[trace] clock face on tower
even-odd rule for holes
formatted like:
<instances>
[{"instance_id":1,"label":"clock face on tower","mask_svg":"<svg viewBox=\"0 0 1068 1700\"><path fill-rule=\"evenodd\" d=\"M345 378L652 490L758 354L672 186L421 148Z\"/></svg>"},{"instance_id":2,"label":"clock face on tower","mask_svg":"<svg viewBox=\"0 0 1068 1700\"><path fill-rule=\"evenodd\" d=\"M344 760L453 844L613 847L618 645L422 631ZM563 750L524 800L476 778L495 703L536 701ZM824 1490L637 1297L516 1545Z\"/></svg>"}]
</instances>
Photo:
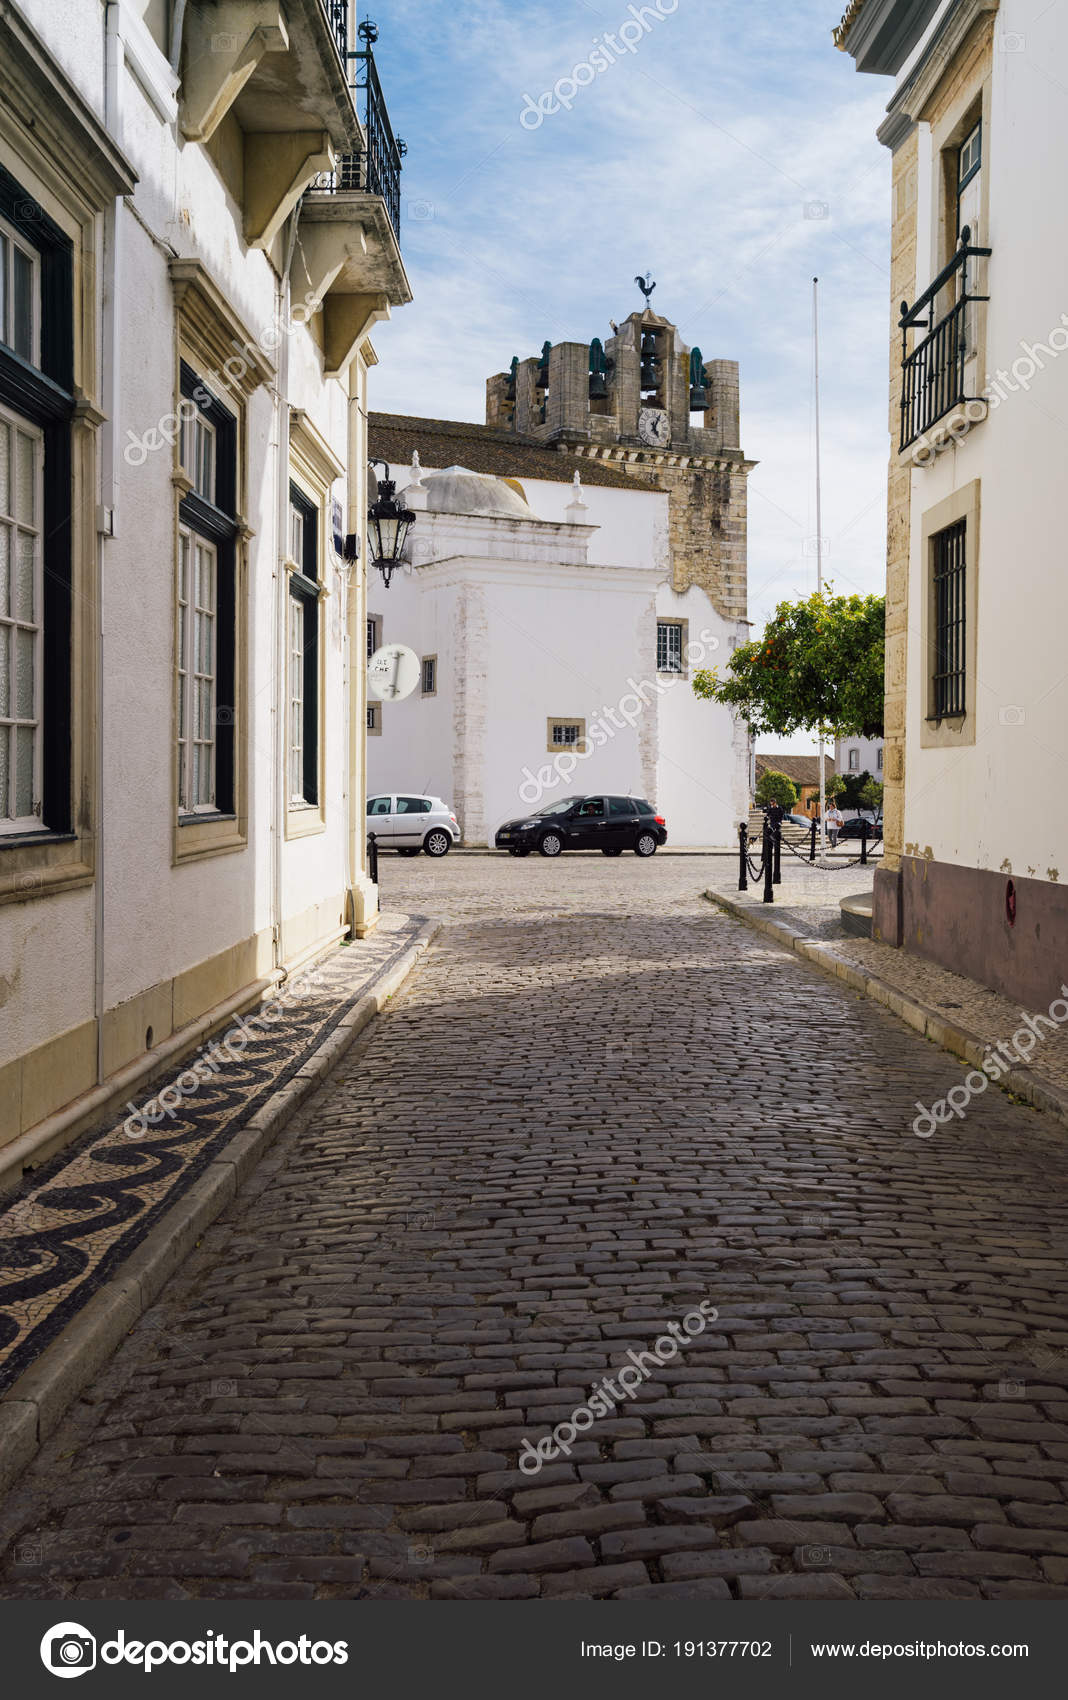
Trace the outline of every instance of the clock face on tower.
<instances>
[{"instance_id":1,"label":"clock face on tower","mask_svg":"<svg viewBox=\"0 0 1068 1700\"><path fill-rule=\"evenodd\" d=\"M666 410L651 408L644 408L639 412L638 433L641 441L651 447L665 448L670 440L670 423Z\"/></svg>"}]
</instances>

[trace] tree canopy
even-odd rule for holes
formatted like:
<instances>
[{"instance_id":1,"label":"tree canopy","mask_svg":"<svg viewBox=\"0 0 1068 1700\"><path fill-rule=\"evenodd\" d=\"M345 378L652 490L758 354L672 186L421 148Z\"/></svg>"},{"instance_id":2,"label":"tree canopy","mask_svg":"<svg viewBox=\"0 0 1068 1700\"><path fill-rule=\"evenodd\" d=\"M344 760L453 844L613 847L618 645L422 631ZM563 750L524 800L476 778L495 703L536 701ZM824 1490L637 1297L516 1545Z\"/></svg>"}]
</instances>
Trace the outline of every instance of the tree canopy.
<instances>
[{"instance_id":1,"label":"tree canopy","mask_svg":"<svg viewBox=\"0 0 1068 1700\"><path fill-rule=\"evenodd\" d=\"M697 696L731 706L749 722L755 733L788 736L797 731L823 729L831 736L881 737L883 732L885 598L880 596L835 596L830 587L799 602L779 604L761 639L738 647L729 657L724 675L717 669L697 670L692 686Z\"/></svg>"},{"instance_id":2,"label":"tree canopy","mask_svg":"<svg viewBox=\"0 0 1068 1700\"><path fill-rule=\"evenodd\" d=\"M764 807L777 802L787 812L792 810L798 798L799 793L793 781L785 774L778 770L766 769L758 780L755 791L755 800L758 807Z\"/></svg>"}]
</instances>

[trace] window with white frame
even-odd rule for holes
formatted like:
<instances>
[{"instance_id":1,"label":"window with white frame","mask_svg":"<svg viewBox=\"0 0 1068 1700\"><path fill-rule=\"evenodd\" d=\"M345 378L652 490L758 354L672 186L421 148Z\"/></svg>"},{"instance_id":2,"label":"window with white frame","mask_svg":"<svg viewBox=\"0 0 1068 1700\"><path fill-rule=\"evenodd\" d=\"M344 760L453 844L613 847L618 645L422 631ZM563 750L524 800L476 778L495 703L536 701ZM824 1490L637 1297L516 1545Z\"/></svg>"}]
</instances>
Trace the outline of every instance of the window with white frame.
<instances>
[{"instance_id":1,"label":"window with white frame","mask_svg":"<svg viewBox=\"0 0 1068 1700\"><path fill-rule=\"evenodd\" d=\"M683 628L680 622L657 621L657 670L661 672L682 673L684 669L683 664Z\"/></svg>"},{"instance_id":2,"label":"window with white frame","mask_svg":"<svg viewBox=\"0 0 1068 1700\"><path fill-rule=\"evenodd\" d=\"M236 564L236 421L183 361L181 370L182 422L178 459L192 486L182 497L179 507L177 582L177 802L180 825L212 815L232 815L235 806Z\"/></svg>"},{"instance_id":3,"label":"window with white frame","mask_svg":"<svg viewBox=\"0 0 1068 1700\"><path fill-rule=\"evenodd\" d=\"M216 809L216 775L218 556L215 546L182 526L179 530L178 666L178 739L179 809L190 814Z\"/></svg>"},{"instance_id":4,"label":"window with white frame","mask_svg":"<svg viewBox=\"0 0 1068 1700\"><path fill-rule=\"evenodd\" d=\"M848 767L849 771L859 771L859 750L856 748L850 748L848 752Z\"/></svg>"},{"instance_id":5,"label":"window with white frame","mask_svg":"<svg viewBox=\"0 0 1068 1700\"><path fill-rule=\"evenodd\" d=\"M422 658L421 669L421 695L430 696L436 694L436 670L437 660L436 656L427 656Z\"/></svg>"},{"instance_id":6,"label":"window with white frame","mask_svg":"<svg viewBox=\"0 0 1068 1700\"><path fill-rule=\"evenodd\" d=\"M18 356L36 367L40 358L40 261L38 253L20 235L12 224L0 216L0 340Z\"/></svg>"},{"instance_id":7,"label":"window with white frame","mask_svg":"<svg viewBox=\"0 0 1068 1700\"><path fill-rule=\"evenodd\" d=\"M43 631L42 627L43 567L41 541L43 433L7 409L0 407L0 831L22 831L39 827L41 814Z\"/></svg>"},{"instance_id":8,"label":"window with white frame","mask_svg":"<svg viewBox=\"0 0 1068 1700\"><path fill-rule=\"evenodd\" d=\"M74 257L70 238L10 173L0 165L0 847L15 858L23 854L25 834L78 834L72 780L77 742L71 689L77 665L72 511L72 421L74 410Z\"/></svg>"}]
</instances>

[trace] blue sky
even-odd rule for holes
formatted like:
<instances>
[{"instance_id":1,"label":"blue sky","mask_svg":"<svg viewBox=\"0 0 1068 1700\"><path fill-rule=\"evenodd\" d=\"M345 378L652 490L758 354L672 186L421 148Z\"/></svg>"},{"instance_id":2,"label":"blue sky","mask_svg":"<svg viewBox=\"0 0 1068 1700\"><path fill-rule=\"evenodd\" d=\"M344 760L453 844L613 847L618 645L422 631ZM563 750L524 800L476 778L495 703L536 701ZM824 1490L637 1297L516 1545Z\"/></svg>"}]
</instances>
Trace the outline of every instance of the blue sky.
<instances>
[{"instance_id":1,"label":"blue sky","mask_svg":"<svg viewBox=\"0 0 1068 1700\"><path fill-rule=\"evenodd\" d=\"M750 477L749 604L757 629L779 601L815 588L811 279L820 276L824 571L839 590L881 591L884 585L889 341L889 155L874 136L892 89L889 79L861 76L830 41L841 7L833 0L680 0L666 17L647 6L641 38L628 0L466 0L387 0L373 11L381 35L375 53L394 128L409 144L403 179L402 245L416 300L375 331L374 408L482 421L485 377L551 342L600 336L641 303L633 276L650 268L658 284L652 304L709 357L741 362L742 448L759 464ZM535 121L529 105L585 63L571 106ZM593 52L626 26L635 51Z\"/></svg>"}]
</instances>

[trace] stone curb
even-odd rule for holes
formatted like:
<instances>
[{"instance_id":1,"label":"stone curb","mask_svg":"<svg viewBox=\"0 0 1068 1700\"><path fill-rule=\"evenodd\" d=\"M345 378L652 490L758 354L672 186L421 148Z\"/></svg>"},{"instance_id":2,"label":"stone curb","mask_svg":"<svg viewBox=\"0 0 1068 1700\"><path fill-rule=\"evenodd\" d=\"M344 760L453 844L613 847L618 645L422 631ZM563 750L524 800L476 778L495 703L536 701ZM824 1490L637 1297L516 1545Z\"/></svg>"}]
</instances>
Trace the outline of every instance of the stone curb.
<instances>
[{"instance_id":1,"label":"stone curb","mask_svg":"<svg viewBox=\"0 0 1068 1700\"><path fill-rule=\"evenodd\" d=\"M991 1044L975 1032L946 1020L945 1013L930 1007L874 973L861 969L840 955L831 944L810 939L790 925L738 903L723 894L706 889L702 896L725 912L795 952L830 977L836 978L887 1008L926 1038L978 1069ZM1068 1091L1027 1067L1008 1068L997 1083L1003 1090L1068 1125Z\"/></svg>"},{"instance_id":2,"label":"stone curb","mask_svg":"<svg viewBox=\"0 0 1068 1700\"><path fill-rule=\"evenodd\" d=\"M398 990L441 930L440 921L425 921L409 946L347 1013L289 1081L245 1124L100 1290L0 1399L0 1492L6 1492L58 1424L68 1407L111 1355L251 1173L282 1128L335 1067L361 1033Z\"/></svg>"}]
</instances>

